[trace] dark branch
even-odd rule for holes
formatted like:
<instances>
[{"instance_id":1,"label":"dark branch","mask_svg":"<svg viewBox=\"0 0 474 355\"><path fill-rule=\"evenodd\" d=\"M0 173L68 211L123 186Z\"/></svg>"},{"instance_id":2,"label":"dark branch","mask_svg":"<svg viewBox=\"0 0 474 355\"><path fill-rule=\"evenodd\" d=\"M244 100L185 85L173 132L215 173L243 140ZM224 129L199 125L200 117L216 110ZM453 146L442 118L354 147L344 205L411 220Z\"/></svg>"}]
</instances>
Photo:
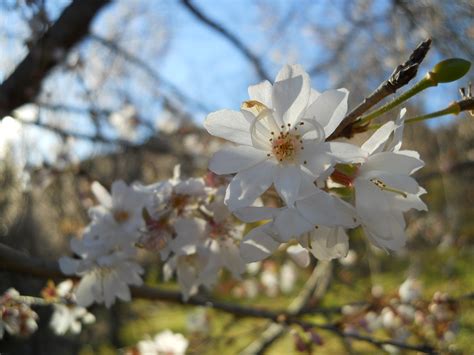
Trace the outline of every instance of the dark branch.
<instances>
[{"instance_id":1,"label":"dark branch","mask_svg":"<svg viewBox=\"0 0 474 355\"><path fill-rule=\"evenodd\" d=\"M352 128L352 124L363 114L386 97L393 94L399 89L409 83L416 75L420 64L421 64L430 48L431 43L431 39L427 39L418 45L418 46L412 53L407 61L396 68L388 79L379 85L377 89L367 97L355 108L350 112L346 116L341 123L328 139L331 140L341 137L345 137L349 138L353 135Z\"/></svg>"},{"instance_id":2,"label":"dark branch","mask_svg":"<svg viewBox=\"0 0 474 355\"><path fill-rule=\"evenodd\" d=\"M33 44L28 54L12 73L0 86L0 119L8 114L13 110L24 104L32 101L39 93L43 79L47 76L50 70L64 59L71 48L75 45L87 34L89 25L99 10L111 0L75 0L66 8L58 19L46 32L43 37Z\"/></svg>"},{"instance_id":3,"label":"dark branch","mask_svg":"<svg viewBox=\"0 0 474 355\"><path fill-rule=\"evenodd\" d=\"M241 317L251 317L271 320L277 323L285 325L297 325L305 329L310 329L314 328L328 331L341 337L367 342L380 348L386 345L392 345L402 349L417 351L425 353L433 353L434 349L427 345L411 345L395 341L387 340L379 340L371 337L358 334L345 332L338 325L330 323L323 324L302 320L295 315L284 312L273 311L261 308L244 306L210 299L199 295L191 297L187 302L183 301L182 297L180 292L160 289L155 287L142 286L140 287L131 287L132 297L150 300L157 300L170 302L185 305L196 305L209 307ZM30 276L44 278L72 278L65 275L61 272L57 263L31 257L0 243L0 270L5 271L13 272Z\"/></svg>"},{"instance_id":4,"label":"dark branch","mask_svg":"<svg viewBox=\"0 0 474 355\"><path fill-rule=\"evenodd\" d=\"M221 25L209 18L188 0L181 0L181 3L199 20L214 30L219 33L235 46L253 65L257 73L262 80L270 80L268 75L265 70L260 60L241 40L228 30Z\"/></svg>"},{"instance_id":5,"label":"dark branch","mask_svg":"<svg viewBox=\"0 0 474 355\"><path fill-rule=\"evenodd\" d=\"M106 137L100 134L92 135L81 133L75 131L63 129L57 126L39 121L38 120L32 121L23 120L17 117L11 116L23 124L36 126L45 129L62 137L72 137L80 140L93 142L96 143L100 143L117 147L121 147L129 149L137 149L153 151L153 152L166 153L170 151L170 146L163 139L150 141L150 144L147 143L143 144L138 143L138 144L132 142L124 139Z\"/></svg>"}]
</instances>

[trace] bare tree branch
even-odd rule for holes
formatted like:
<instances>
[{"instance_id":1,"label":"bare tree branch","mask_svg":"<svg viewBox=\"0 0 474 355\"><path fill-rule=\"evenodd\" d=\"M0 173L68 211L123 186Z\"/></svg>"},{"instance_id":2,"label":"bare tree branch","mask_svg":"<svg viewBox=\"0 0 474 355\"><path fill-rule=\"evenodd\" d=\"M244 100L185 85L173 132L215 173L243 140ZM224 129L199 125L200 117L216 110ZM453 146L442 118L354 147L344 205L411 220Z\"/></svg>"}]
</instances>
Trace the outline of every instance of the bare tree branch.
<instances>
[{"instance_id":1,"label":"bare tree branch","mask_svg":"<svg viewBox=\"0 0 474 355\"><path fill-rule=\"evenodd\" d=\"M168 87L176 96L180 100L184 103L188 103L195 108L206 113L212 111L212 110L202 103L189 97L173 84L167 81L150 65L147 62L131 53L112 40L103 37L96 34L91 33L90 38L113 51L122 57L127 61L135 65L156 81L161 84Z\"/></svg>"},{"instance_id":2,"label":"bare tree branch","mask_svg":"<svg viewBox=\"0 0 474 355\"><path fill-rule=\"evenodd\" d=\"M420 64L421 64L430 48L431 43L431 39L427 39L418 45L418 46L412 53L407 61L396 68L387 80L380 84L378 88L366 98L355 108L350 112L346 116L341 123L327 140L332 140L341 137L345 137L350 138L353 134L352 129L352 125L356 120L360 116L386 97L393 94L399 89L407 84L416 76Z\"/></svg>"},{"instance_id":3,"label":"bare tree branch","mask_svg":"<svg viewBox=\"0 0 474 355\"><path fill-rule=\"evenodd\" d=\"M285 325L296 325L301 327L306 330L313 328L328 331L340 337L366 342L380 348L386 345L391 345L403 349L416 351L424 353L434 353L435 349L428 345L412 345L400 342L389 340L382 340L352 332L346 332L336 324L328 323L321 324L299 319L298 316L291 314L254 307L242 306L237 304L213 300L199 295L191 297L187 302L183 301L181 293L176 291L164 290L156 287L142 286L140 287L131 287L131 292L134 298L164 301L185 305L196 305L210 307L240 317L251 317L271 320L277 323ZM31 257L0 243L0 270L5 271L12 272L40 278L70 278L77 279L77 277L71 277L63 274L59 268L58 263Z\"/></svg>"},{"instance_id":4,"label":"bare tree branch","mask_svg":"<svg viewBox=\"0 0 474 355\"><path fill-rule=\"evenodd\" d=\"M33 121L24 120L13 115L12 117L16 119L23 124L35 126L45 129L62 137L72 137L81 140L121 147L132 149L142 149L162 153L170 152L170 145L161 139L155 141L154 139L153 144L144 143L136 144L124 139L114 138L109 138L102 135L103 134L90 135L70 130L66 130L54 125L43 122L37 120Z\"/></svg>"},{"instance_id":5,"label":"bare tree branch","mask_svg":"<svg viewBox=\"0 0 474 355\"><path fill-rule=\"evenodd\" d=\"M16 108L31 101L36 97L40 90L43 79L48 75L49 71L66 57L67 52L83 38L87 34L89 25L99 10L111 0L74 0L63 12L58 19L46 32L43 37L33 44L28 54L12 73L0 86L0 119L8 114Z\"/></svg>"},{"instance_id":6,"label":"bare tree branch","mask_svg":"<svg viewBox=\"0 0 474 355\"><path fill-rule=\"evenodd\" d=\"M241 40L228 30L218 23L211 19L188 0L181 0L181 3L199 20L214 30L219 33L235 46L253 65L260 79L265 80L270 80L269 76L266 72L260 60Z\"/></svg>"}]
</instances>

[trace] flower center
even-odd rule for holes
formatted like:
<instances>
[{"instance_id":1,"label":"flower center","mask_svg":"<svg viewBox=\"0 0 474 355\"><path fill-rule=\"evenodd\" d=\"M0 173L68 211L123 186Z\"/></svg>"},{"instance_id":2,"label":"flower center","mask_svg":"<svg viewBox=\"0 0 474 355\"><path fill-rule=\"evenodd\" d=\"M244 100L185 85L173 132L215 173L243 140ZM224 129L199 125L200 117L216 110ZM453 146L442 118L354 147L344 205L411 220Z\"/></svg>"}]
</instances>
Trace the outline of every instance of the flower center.
<instances>
[{"instance_id":1,"label":"flower center","mask_svg":"<svg viewBox=\"0 0 474 355\"><path fill-rule=\"evenodd\" d=\"M130 217L128 211L122 210L116 210L113 215L115 220L119 223L123 223L127 221Z\"/></svg>"},{"instance_id":2,"label":"flower center","mask_svg":"<svg viewBox=\"0 0 474 355\"><path fill-rule=\"evenodd\" d=\"M302 142L299 138L299 136L295 136L288 133L283 133L281 132L279 136L275 139L273 139L272 144L272 152L276 159L281 162L286 161L290 161L294 160L296 152L302 148Z\"/></svg>"},{"instance_id":3,"label":"flower center","mask_svg":"<svg viewBox=\"0 0 474 355\"><path fill-rule=\"evenodd\" d=\"M271 132L272 137L268 140L272 143L272 153L279 162L290 162L294 160L299 150L304 150L303 141L298 133L298 128L299 127L295 126L293 134L290 129L291 125L288 123L288 129L285 133L285 127L286 126L282 125L278 136L275 136L275 132ZM300 124L301 125L305 124L302 121ZM271 156L268 153L267 156Z\"/></svg>"}]
</instances>

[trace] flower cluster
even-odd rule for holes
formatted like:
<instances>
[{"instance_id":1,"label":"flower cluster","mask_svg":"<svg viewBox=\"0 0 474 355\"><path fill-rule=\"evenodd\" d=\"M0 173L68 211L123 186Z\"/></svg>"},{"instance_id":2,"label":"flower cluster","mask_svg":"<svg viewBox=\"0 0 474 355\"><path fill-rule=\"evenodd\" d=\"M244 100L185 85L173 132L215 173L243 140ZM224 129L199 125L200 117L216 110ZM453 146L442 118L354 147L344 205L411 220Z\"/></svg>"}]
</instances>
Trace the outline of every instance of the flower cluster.
<instances>
[{"instance_id":1,"label":"flower cluster","mask_svg":"<svg viewBox=\"0 0 474 355\"><path fill-rule=\"evenodd\" d=\"M164 274L167 279L176 274L184 299L196 293L200 285L210 287L214 285L221 269L227 269L235 278L239 278L245 270L245 263L240 256L239 245L245 226L237 221L224 203L225 188L222 181L211 173L205 178L181 179L178 165L172 179L149 186L140 187L142 191L149 191L153 197L144 210L145 228L139 242L148 250L153 250L159 252L164 263Z\"/></svg>"},{"instance_id":2,"label":"flower cluster","mask_svg":"<svg viewBox=\"0 0 474 355\"><path fill-rule=\"evenodd\" d=\"M11 335L23 336L27 336L35 332L38 327L37 322L38 317L37 313L33 311L27 303L21 301L19 292L11 287L4 294L0 296L0 340L4 337L5 332Z\"/></svg>"},{"instance_id":3,"label":"flower cluster","mask_svg":"<svg viewBox=\"0 0 474 355\"><path fill-rule=\"evenodd\" d=\"M61 270L67 274L75 274L82 277L75 293L78 305L86 307L94 302L103 303L108 307L113 304L117 297L125 301L130 301L129 285L142 285L141 275L143 270L134 259L139 248L159 254L164 264L164 274L166 279L171 278L175 273L185 299L196 293L201 285L211 287L216 283L220 270L225 268L237 279L245 270L245 263L240 255L239 245L245 226L236 220L224 203L225 189L222 180L211 174L204 178L181 179L180 166L176 166L173 178L146 186L138 184L127 186L122 180L113 183L111 195L97 182L92 185L92 190L100 204L90 210L91 221L80 240L75 239L71 240L71 248L76 257L61 257L60 262Z\"/></svg>"},{"instance_id":4,"label":"flower cluster","mask_svg":"<svg viewBox=\"0 0 474 355\"><path fill-rule=\"evenodd\" d=\"M341 322L346 332L364 332L371 333L382 330L388 334L395 341L404 342L413 335L426 339L430 339L433 343L437 343L441 346L449 345L454 339L457 332L458 324L456 320L457 316L457 302L449 298L447 294L439 292L435 293L430 301L422 300L422 291L420 281L410 278L401 284L397 295L385 295L382 288L378 285L373 288L370 301L363 305L345 305L342 310L343 316ZM389 345L386 349L389 353L392 349Z\"/></svg>"},{"instance_id":5,"label":"flower cluster","mask_svg":"<svg viewBox=\"0 0 474 355\"><path fill-rule=\"evenodd\" d=\"M100 204L90 209L91 222L80 239L71 239L71 248L76 257L62 257L59 261L61 270L68 275L78 275L82 277L80 282L75 291L75 297L79 306L86 307L94 302L103 303L109 308L117 298L130 302L131 297L129 285L141 285L143 269L134 259L137 250L135 244L140 236L139 231L143 224L141 210L145 204L148 196L134 188L128 186L122 181L116 181L112 186L111 196L104 187L97 182L92 185L92 190Z\"/></svg>"},{"instance_id":6,"label":"flower cluster","mask_svg":"<svg viewBox=\"0 0 474 355\"><path fill-rule=\"evenodd\" d=\"M206 118L205 126L209 133L233 143L215 153L208 167L217 175L235 174L226 190L224 202L237 217L247 223L264 223L249 232L241 243L241 256L248 262L259 261L269 256L282 244L294 239L318 259L326 260L345 256L348 251L348 238L345 229L361 226L369 240L375 245L386 250L398 250L406 243L404 213L410 209L427 210L420 197L426 191L410 176L424 165L417 152L401 149L405 109L401 112L398 120L384 124L361 147L343 142L328 140L344 118L347 110L348 91L344 89L332 90L320 93L311 88L309 76L299 65L287 65L279 72L273 85L268 81L249 87L250 99L242 104L240 111L223 110L212 113ZM280 201L279 205L258 207L254 203L268 191L275 191Z\"/></svg>"},{"instance_id":7,"label":"flower cluster","mask_svg":"<svg viewBox=\"0 0 474 355\"><path fill-rule=\"evenodd\" d=\"M63 335L70 331L73 334L79 334L82 329L82 324L90 324L95 322L95 317L92 313L88 312L86 308L75 305L75 299L73 291L74 287L73 281L68 279L56 285L51 281L49 281L46 287L42 290L42 298L53 305L53 314L50 321L50 326L56 335Z\"/></svg>"}]
</instances>

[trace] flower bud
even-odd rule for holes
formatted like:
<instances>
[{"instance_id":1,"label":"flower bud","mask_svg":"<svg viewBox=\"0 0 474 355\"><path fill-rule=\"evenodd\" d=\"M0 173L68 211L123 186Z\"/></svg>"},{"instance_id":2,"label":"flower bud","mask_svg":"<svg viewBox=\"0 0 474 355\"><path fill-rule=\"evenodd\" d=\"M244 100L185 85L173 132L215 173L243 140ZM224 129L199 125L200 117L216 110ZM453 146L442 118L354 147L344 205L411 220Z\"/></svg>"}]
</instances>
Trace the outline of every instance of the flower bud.
<instances>
[{"instance_id":1,"label":"flower bud","mask_svg":"<svg viewBox=\"0 0 474 355\"><path fill-rule=\"evenodd\" d=\"M452 58L442 61L435 65L432 71L427 75L437 83L446 83L450 82L455 81L461 78L469 71L471 64L469 61L459 58Z\"/></svg>"}]
</instances>

